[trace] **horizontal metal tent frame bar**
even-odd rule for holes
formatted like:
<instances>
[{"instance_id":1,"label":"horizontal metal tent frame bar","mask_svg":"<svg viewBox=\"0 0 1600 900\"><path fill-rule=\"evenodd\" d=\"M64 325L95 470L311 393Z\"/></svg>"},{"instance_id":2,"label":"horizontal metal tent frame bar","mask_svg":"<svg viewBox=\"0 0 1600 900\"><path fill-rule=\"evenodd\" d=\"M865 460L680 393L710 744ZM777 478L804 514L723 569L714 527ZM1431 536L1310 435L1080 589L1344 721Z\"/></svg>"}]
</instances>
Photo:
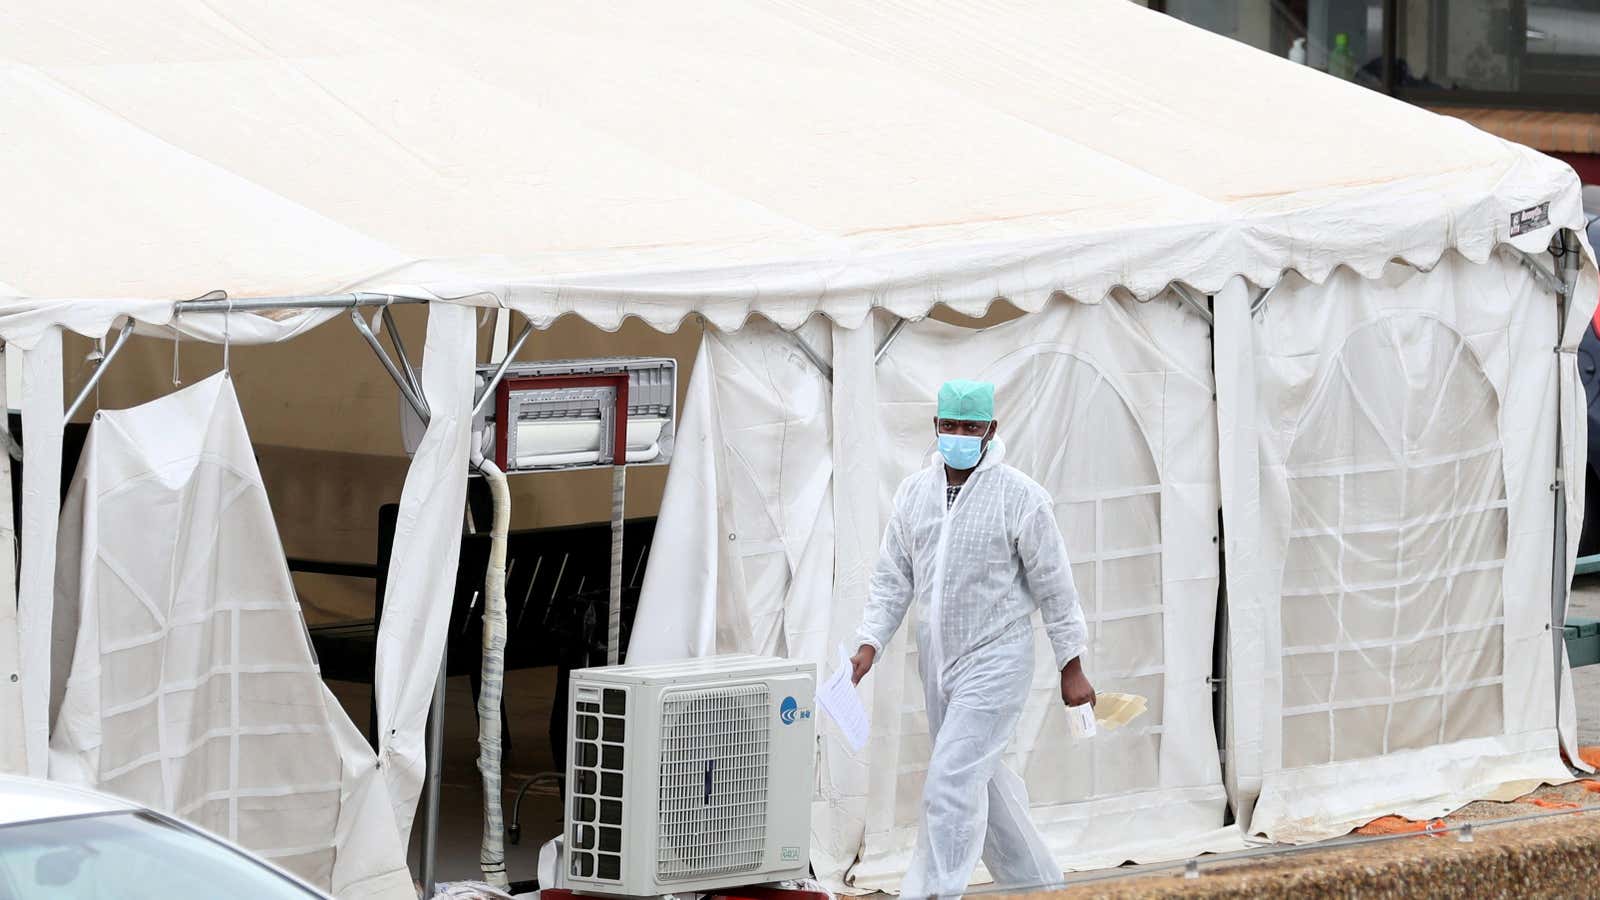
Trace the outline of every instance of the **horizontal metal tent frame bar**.
<instances>
[{"instance_id":1,"label":"horizontal metal tent frame bar","mask_svg":"<svg viewBox=\"0 0 1600 900\"><path fill-rule=\"evenodd\" d=\"M359 331L372 347L408 402L426 424L430 417L416 371L407 357L399 333L387 308L393 305L414 305L428 303L422 298L365 292L331 295L305 295L268 297L233 300L214 292L198 299L178 301L173 304L174 316L197 313L215 313L254 312L282 310L351 309ZM136 325L135 319L127 317L116 338L83 388L66 410L64 421L68 423L93 390L109 365L124 348ZM383 308L383 319L404 368L396 366L365 322L359 317L359 308Z\"/></svg>"},{"instance_id":2,"label":"horizontal metal tent frame bar","mask_svg":"<svg viewBox=\"0 0 1600 900\"><path fill-rule=\"evenodd\" d=\"M174 302L174 314L205 312L251 312L273 310L315 309L346 309L360 307L375 307L397 305L426 304L426 299L396 295L365 292L353 292L348 294L328 295L309 295L266 297L234 300L210 297Z\"/></svg>"}]
</instances>

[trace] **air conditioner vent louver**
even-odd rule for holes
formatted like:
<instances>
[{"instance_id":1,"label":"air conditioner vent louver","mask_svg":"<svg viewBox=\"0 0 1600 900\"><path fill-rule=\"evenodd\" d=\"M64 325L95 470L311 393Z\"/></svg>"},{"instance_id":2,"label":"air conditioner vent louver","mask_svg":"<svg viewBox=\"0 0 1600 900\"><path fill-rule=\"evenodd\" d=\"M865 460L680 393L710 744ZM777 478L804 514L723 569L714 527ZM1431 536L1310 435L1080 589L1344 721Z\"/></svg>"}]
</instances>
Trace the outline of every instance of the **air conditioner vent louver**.
<instances>
[{"instance_id":1,"label":"air conditioner vent louver","mask_svg":"<svg viewBox=\"0 0 1600 900\"><path fill-rule=\"evenodd\" d=\"M771 698L765 685L757 683L705 690L667 693L663 696L658 820L657 876L663 882L757 870L765 859L771 710Z\"/></svg>"},{"instance_id":2,"label":"air conditioner vent louver","mask_svg":"<svg viewBox=\"0 0 1600 900\"><path fill-rule=\"evenodd\" d=\"M571 793L571 871L574 876L619 881L621 876L624 741L626 729L626 690L612 688L600 692L592 690L579 691L575 701L576 725Z\"/></svg>"}]
</instances>

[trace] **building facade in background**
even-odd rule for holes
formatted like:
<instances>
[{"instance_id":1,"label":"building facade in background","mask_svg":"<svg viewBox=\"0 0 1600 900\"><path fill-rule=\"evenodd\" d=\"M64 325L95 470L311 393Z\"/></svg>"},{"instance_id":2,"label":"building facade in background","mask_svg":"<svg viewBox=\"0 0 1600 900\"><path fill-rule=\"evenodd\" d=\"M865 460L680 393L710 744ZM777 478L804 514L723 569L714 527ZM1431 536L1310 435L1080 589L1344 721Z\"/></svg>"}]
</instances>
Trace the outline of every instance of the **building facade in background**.
<instances>
[{"instance_id":1,"label":"building facade in background","mask_svg":"<svg viewBox=\"0 0 1600 900\"><path fill-rule=\"evenodd\" d=\"M1144 0L1144 5L1273 54L1298 59L1303 49L1305 63L1406 101L1469 121L1483 129L1561 158L1572 165L1586 184L1600 184L1600 0Z\"/></svg>"}]
</instances>

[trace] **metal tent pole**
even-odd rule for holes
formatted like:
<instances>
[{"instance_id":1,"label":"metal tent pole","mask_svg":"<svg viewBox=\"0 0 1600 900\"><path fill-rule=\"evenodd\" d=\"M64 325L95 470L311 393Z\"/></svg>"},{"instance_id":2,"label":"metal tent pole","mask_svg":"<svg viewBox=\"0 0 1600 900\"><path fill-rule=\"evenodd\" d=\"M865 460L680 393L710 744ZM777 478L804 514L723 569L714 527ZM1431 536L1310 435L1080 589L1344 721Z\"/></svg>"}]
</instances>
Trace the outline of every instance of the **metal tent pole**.
<instances>
[{"instance_id":1,"label":"metal tent pole","mask_svg":"<svg viewBox=\"0 0 1600 900\"><path fill-rule=\"evenodd\" d=\"M1570 583L1566 560L1568 539L1565 477L1583 478L1583 473L1564 472L1563 432L1561 415L1563 399L1562 380L1565 321L1569 288L1564 276L1568 269L1574 270L1580 264L1575 242L1563 229L1553 240L1552 252L1557 268L1553 274L1527 254L1517 250L1523 264L1532 271L1536 279L1556 294L1556 381L1555 464L1552 488L1554 495L1553 509L1552 578L1550 605L1550 624L1557 719L1559 724L1565 654L1565 622Z\"/></svg>"},{"instance_id":2,"label":"metal tent pole","mask_svg":"<svg viewBox=\"0 0 1600 900\"><path fill-rule=\"evenodd\" d=\"M1209 306L1209 296L1200 295L1186 284L1175 281L1170 284L1171 288L1181 301L1210 325L1214 325L1214 315Z\"/></svg>"},{"instance_id":3,"label":"metal tent pole","mask_svg":"<svg viewBox=\"0 0 1600 900\"><path fill-rule=\"evenodd\" d=\"M497 366L495 370L476 396L472 412L474 419L493 395L495 390L518 353L530 336L534 328L532 321L528 321Z\"/></svg>"},{"instance_id":4,"label":"metal tent pole","mask_svg":"<svg viewBox=\"0 0 1600 900\"><path fill-rule=\"evenodd\" d=\"M907 324L907 319L899 318L885 335L874 354L874 364L879 363L885 354Z\"/></svg>"},{"instance_id":5,"label":"metal tent pole","mask_svg":"<svg viewBox=\"0 0 1600 900\"><path fill-rule=\"evenodd\" d=\"M792 341L825 378L831 384L833 377L833 369L807 341L800 334L798 330L785 331Z\"/></svg>"},{"instance_id":6,"label":"metal tent pole","mask_svg":"<svg viewBox=\"0 0 1600 900\"><path fill-rule=\"evenodd\" d=\"M387 329L393 348L413 393L422 401L426 409L427 405L423 387L417 369L412 365L403 342L401 334L390 311L390 307L386 305L381 308L381 316L384 327Z\"/></svg>"},{"instance_id":7,"label":"metal tent pole","mask_svg":"<svg viewBox=\"0 0 1600 900\"><path fill-rule=\"evenodd\" d=\"M407 402L425 425L431 418L430 411L423 397L412 390L407 376L390 358L373 332L361 315L359 309L351 308L351 319L358 331L373 350Z\"/></svg>"},{"instance_id":8,"label":"metal tent pole","mask_svg":"<svg viewBox=\"0 0 1600 900\"><path fill-rule=\"evenodd\" d=\"M420 862L420 879L427 897L433 897L437 889L435 878L441 795L443 741L447 680L448 639L440 655L439 668L428 723L428 734L425 761L424 793L426 804Z\"/></svg>"},{"instance_id":9,"label":"metal tent pole","mask_svg":"<svg viewBox=\"0 0 1600 900\"><path fill-rule=\"evenodd\" d=\"M343 309L428 303L426 299L366 292L356 292L336 295L309 295L251 298L234 300L211 298L174 302L174 312L180 314L207 312L241 312L298 309Z\"/></svg>"},{"instance_id":10,"label":"metal tent pole","mask_svg":"<svg viewBox=\"0 0 1600 900\"><path fill-rule=\"evenodd\" d=\"M135 322L130 316L125 321L117 337L89 378L80 392L67 409L64 418L64 422L70 422L73 416L93 390L111 363L127 344L128 339L134 330Z\"/></svg>"}]
</instances>

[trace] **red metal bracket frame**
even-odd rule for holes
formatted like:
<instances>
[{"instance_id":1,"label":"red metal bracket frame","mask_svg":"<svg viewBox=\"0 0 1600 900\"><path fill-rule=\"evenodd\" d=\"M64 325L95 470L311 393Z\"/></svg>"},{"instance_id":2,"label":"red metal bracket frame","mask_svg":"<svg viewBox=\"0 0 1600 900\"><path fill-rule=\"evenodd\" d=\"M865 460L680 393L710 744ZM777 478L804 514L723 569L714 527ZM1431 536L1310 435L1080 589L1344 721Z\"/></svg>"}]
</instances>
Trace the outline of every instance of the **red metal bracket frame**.
<instances>
[{"instance_id":1,"label":"red metal bracket frame","mask_svg":"<svg viewBox=\"0 0 1600 900\"><path fill-rule=\"evenodd\" d=\"M746 887L725 889L721 892L715 892L707 896L722 898L722 900L830 900L829 895L824 891L789 889L771 886Z\"/></svg>"}]
</instances>

